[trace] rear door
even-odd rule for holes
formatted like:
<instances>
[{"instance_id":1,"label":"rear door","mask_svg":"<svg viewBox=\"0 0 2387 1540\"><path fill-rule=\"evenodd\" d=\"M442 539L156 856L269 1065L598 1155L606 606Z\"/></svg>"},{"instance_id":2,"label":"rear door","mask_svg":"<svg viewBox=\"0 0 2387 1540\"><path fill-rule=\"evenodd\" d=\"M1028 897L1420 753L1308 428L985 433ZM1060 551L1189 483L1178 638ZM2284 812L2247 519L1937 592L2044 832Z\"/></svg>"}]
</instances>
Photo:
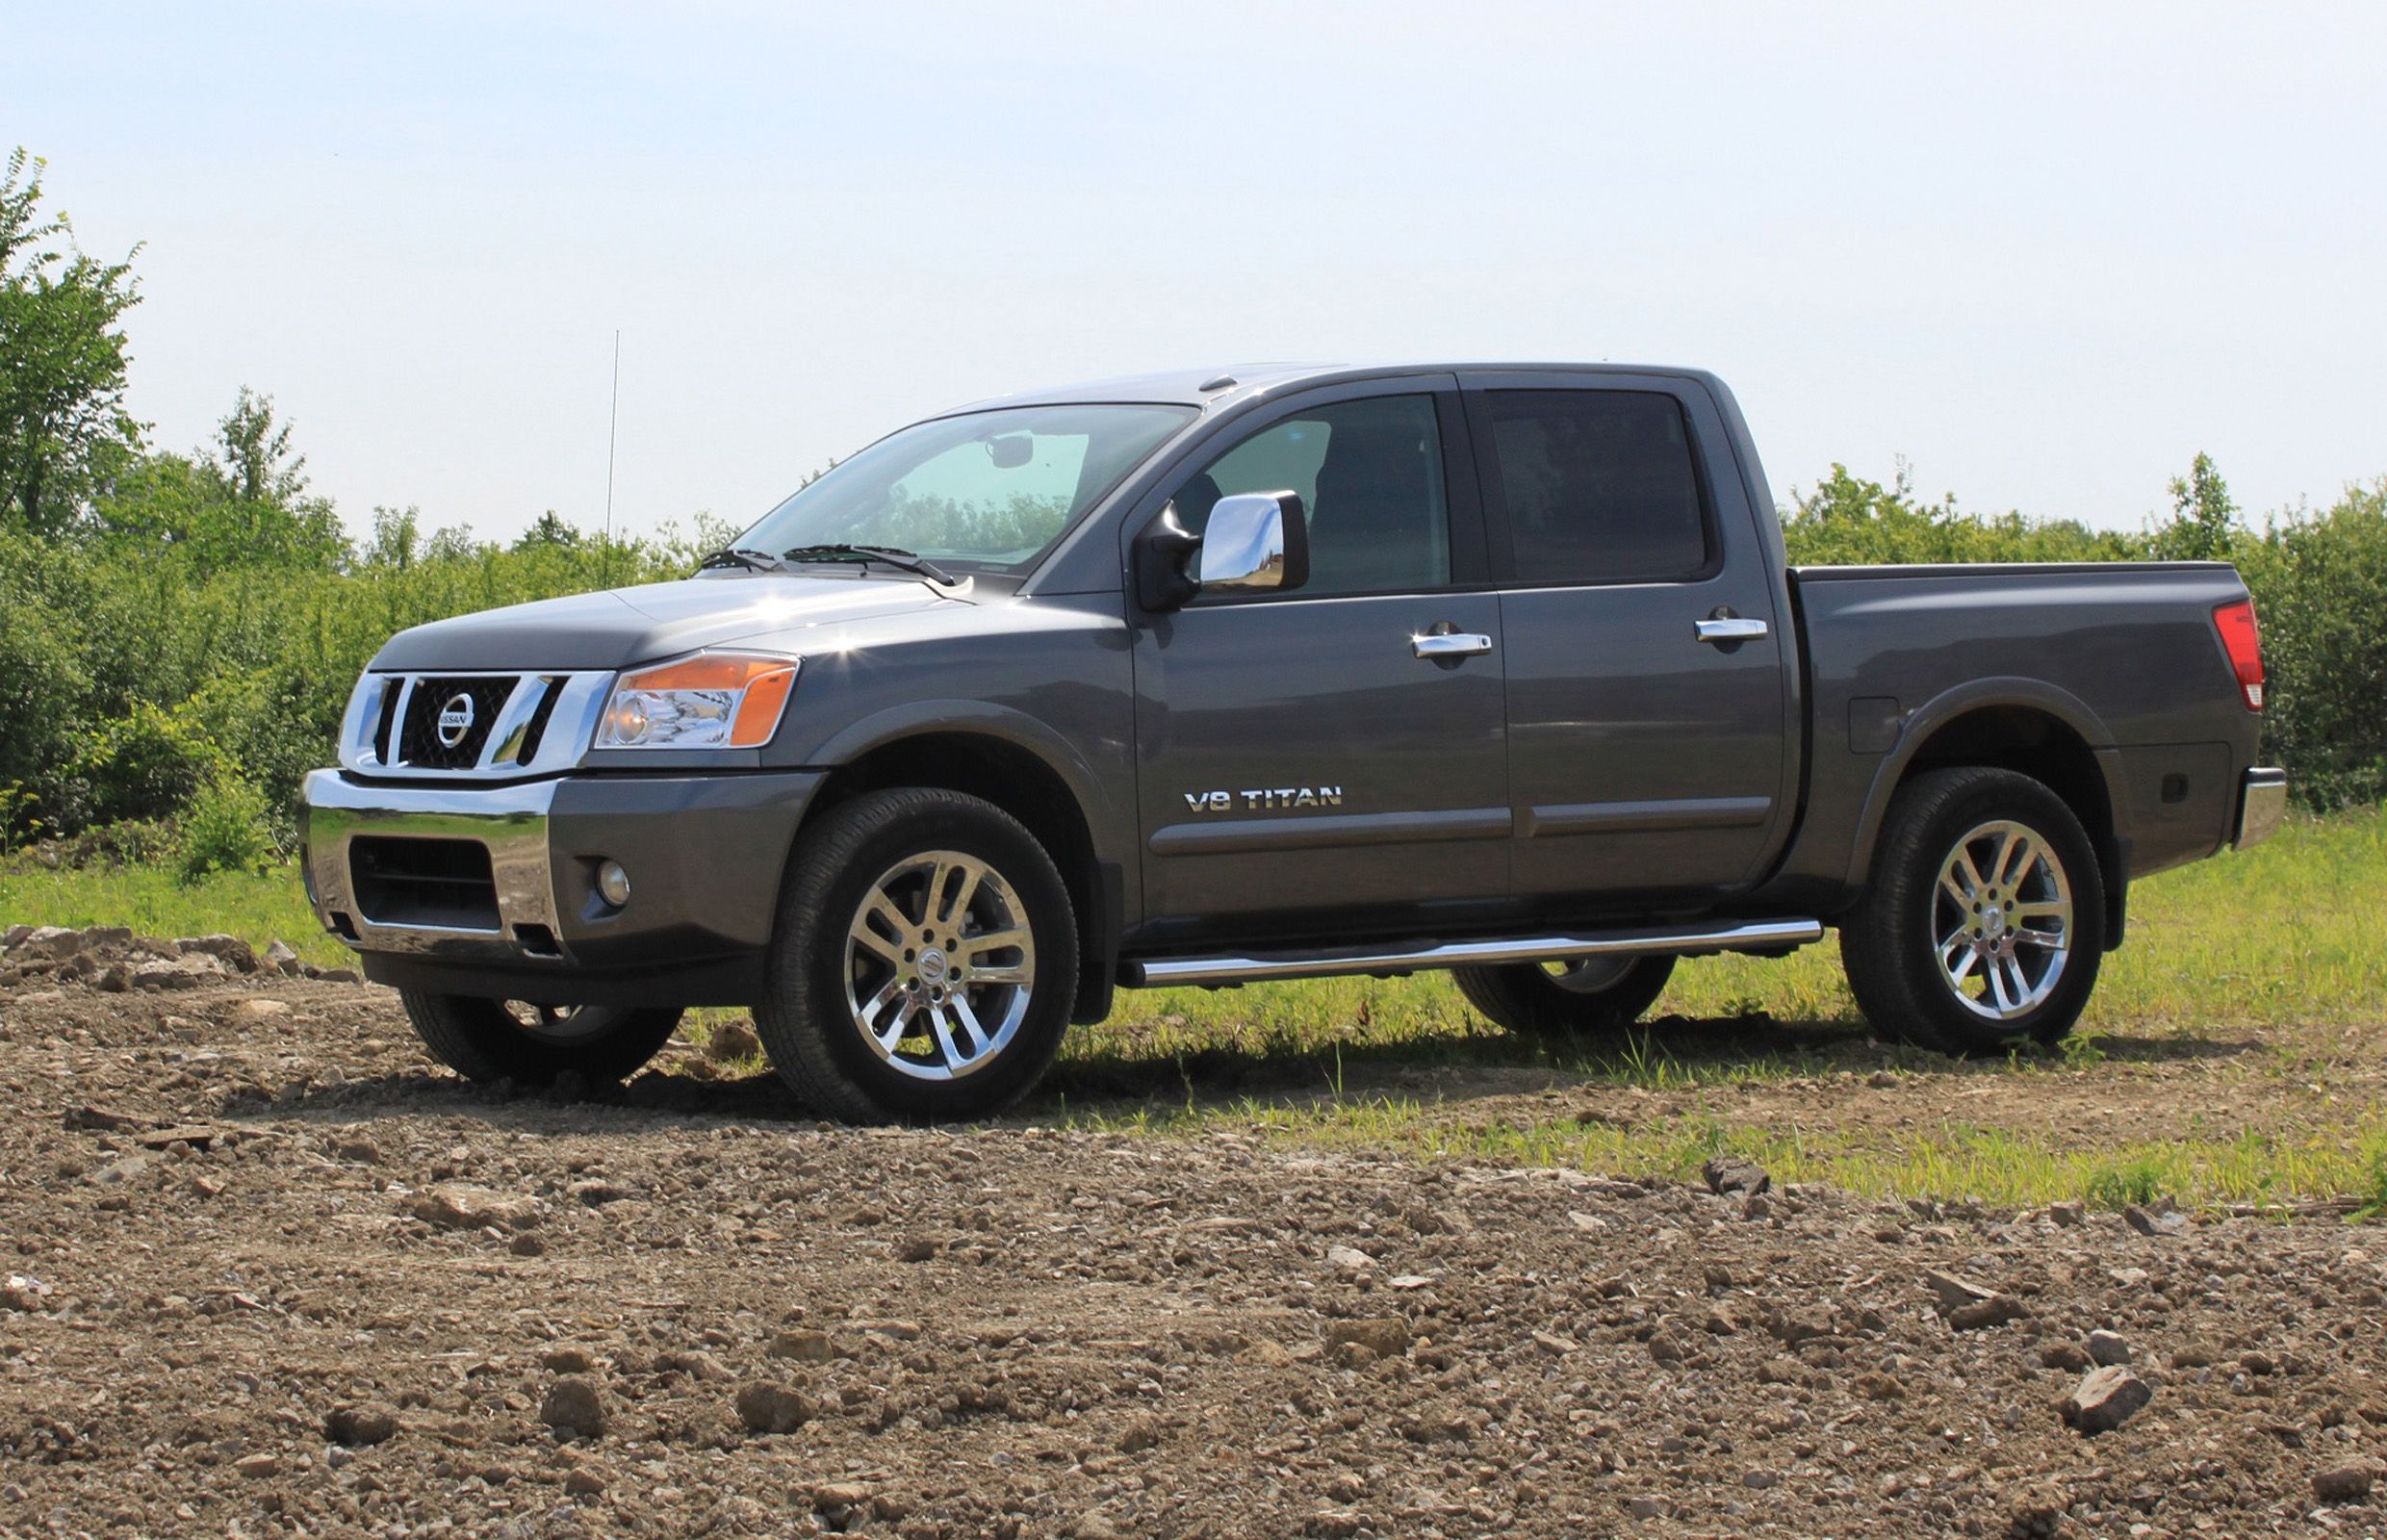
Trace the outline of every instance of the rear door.
<instances>
[{"instance_id":1,"label":"rear door","mask_svg":"<svg viewBox=\"0 0 2387 1540\"><path fill-rule=\"evenodd\" d=\"M1144 617L1135 631L1140 806L1145 841L1145 915L1164 934L1240 934L1293 941L1506 900L1509 834L1500 602L1489 586L1477 499L1454 377L1444 374L1334 388L1255 415L1214 453L1201 454L1168 490L1182 523L1197 532L1221 495L1294 490L1307 511L1312 576L1303 588L1273 594L1196 599L1177 612ZM1417 640L1442 632L1464 650L1437 654ZM1136 531L1159 512L1159 498L1126 527Z\"/></svg>"},{"instance_id":2,"label":"rear door","mask_svg":"<svg viewBox=\"0 0 2387 1540\"><path fill-rule=\"evenodd\" d=\"M1699 906L1752 881L1784 808L1787 616L1777 614L1771 558L1730 458L1728 433L1713 399L1693 379L1535 371L1461 376L1483 490L1505 649L1515 891L1591 911Z\"/></svg>"}]
</instances>

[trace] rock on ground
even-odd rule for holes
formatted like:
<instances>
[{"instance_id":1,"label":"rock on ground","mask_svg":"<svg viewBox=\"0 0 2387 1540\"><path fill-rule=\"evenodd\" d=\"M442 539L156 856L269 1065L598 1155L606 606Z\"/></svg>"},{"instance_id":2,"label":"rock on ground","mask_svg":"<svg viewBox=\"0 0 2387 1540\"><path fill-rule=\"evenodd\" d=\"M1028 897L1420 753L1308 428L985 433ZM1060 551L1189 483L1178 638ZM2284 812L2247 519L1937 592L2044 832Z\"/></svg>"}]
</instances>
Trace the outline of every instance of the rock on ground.
<instances>
[{"instance_id":1,"label":"rock on ground","mask_svg":"<svg viewBox=\"0 0 2387 1540\"><path fill-rule=\"evenodd\" d=\"M398 1413L395 1407L379 1402L369 1402L358 1405L334 1408L325 1418L325 1435L336 1444L353 1447L377 1446L395 1436L399 1428Z\"/></svg>"},{"instance_id":2,"label":"rock on ground","mask_svg":"<svg viewBox=\"0 0 2387 1540\"><path fill-rule=\"evenodd\" d=\"M2315 1496L2323 1502L2349 1502L2362 1501L2370 1496L2376 1476L2375 1469L2366 1462L2349 1462L2331 1467L2316 1474L2313 1482Z\"/></svg>"},{"instance_id":3,"label":"rock on ground","mask_svg":"<svg viewBox=\"0 0 2387 1540\"><path fill-rule=\"evenodd\" d=\"M759 1434L778 1434L791 1432L817 1414L810 1399L796 1390L777 1383L758 1381L741 1386L734 1399L735 1410L740 1421L749 1431Z\"/></svg>"},{"instance_id":4,"label":"rock on ground","mask_svg":"<svg viewBox=\"0 0 2387 1540\"><path fill-rule=\"evenodd\" d=\"M539 1413L540 1421L557 1432L592 1439L603 1436L609 1421L601 1396L595 1384L586 1378L568 1376L557 1379L541 1402Z\"/></svg>"},{"instance_id":5,"label":"rock on ground","mask_svg":"<svg viewBox=\"0 0 2387 1540\"><path fill-rule=\"evenodd\" d=\"M539 1221L540 1209L536 1198L522 1194L499 1193L485 1188L464 1184L445 1184L425 1190L406 1203L407 1212L425 1222L446 1228L477 1229L490 1226L512 1231L531 1227Z\"/></svg>"},{"instance_id":6,"label":"rock on ground","mask_svg":"<svg viewBox=\"0 0 2387 1540\"><path fill-rule=\"evenodd\" d=\"M2147 1405L2153 1395L2152 1388L2126 1367L2116 1365L2092 1370L2065 1400L2061 1409L2065 1422L2086 1433L2107 1432L2118 1427Z\"/></svg>"}]
</instances>

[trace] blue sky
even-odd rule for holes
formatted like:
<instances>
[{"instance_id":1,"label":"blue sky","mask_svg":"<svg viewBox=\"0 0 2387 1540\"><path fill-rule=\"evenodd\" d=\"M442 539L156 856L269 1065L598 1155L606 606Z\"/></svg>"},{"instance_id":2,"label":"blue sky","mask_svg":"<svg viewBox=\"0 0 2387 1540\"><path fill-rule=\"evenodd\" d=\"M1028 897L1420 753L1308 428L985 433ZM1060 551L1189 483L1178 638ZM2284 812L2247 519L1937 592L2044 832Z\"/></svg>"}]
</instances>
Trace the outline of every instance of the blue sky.
<instances>
[{"instance_id":1,"label":"blue sky","mask_svg":"<svg viewBox=\"0 0 2387 1540\"><path fill-rule=\"evenodd\" d=\"M549 507L592 524L604 506L608 366L617 326L624 357L616 515L630 529L695 512L754 517L810 470L911 417L1016 386L1245 358L1591 358L1700 364L1733 382L1782 498L1840 461L1884 479L1904 454L1926 495L1954 489L1966 504L2134 527L2201 448L2258 511L2387 474L2387 96L2375 89L2387 7L1431 4L945 6L0 5L9 68L0 137L48 158L51 195L102 255L142 241L132 404L166 448L198 443L243 383L272 394L352 526L383 502L503 535Z\"/></svg>"}]
</instances>

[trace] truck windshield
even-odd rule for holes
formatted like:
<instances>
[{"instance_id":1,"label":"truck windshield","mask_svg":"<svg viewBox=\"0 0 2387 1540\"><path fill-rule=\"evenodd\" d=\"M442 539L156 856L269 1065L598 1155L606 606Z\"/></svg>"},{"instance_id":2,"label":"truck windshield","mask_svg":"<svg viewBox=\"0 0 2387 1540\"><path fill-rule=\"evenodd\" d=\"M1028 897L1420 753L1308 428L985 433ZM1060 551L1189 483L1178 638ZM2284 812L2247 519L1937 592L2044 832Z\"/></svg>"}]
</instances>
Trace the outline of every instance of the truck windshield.
<instances>
[{"instance_id":1,"label":"truck windshield","mask_svg":"<svg viewBox=\"0 0 2387 1540\"><path fill-rule=\"evenodd\" d=\"M950 564L1001 573L1024 573L1091 506L1164 440L1197 415L1192 407L1153 404L1078 404L1010 408L922 422L878 441L796 492L732 544L775 555L794 549L834 545L890 547Z\"/></svg>"}]
</instances>

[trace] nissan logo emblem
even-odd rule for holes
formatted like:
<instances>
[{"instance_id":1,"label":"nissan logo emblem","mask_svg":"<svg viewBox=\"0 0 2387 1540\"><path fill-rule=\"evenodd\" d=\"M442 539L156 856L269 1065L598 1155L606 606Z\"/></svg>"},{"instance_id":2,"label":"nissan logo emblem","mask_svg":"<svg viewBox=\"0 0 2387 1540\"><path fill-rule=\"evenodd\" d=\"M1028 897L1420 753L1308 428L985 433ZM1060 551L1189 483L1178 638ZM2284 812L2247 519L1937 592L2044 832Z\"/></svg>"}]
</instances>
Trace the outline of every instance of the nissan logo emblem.
<instances>
[{"instance_id":1,"label":"nissan logo emblem","mask_svg":"<svg viewBox=\"0 0 2387 1540\"><path fill-rule=\"evenodd\" d=\"M468 693L458 692L442 706L437 721L437 737L442 746L453 750L462 743L473 728L475 713L473 701Z\"/></svg>"}]
</instances>

